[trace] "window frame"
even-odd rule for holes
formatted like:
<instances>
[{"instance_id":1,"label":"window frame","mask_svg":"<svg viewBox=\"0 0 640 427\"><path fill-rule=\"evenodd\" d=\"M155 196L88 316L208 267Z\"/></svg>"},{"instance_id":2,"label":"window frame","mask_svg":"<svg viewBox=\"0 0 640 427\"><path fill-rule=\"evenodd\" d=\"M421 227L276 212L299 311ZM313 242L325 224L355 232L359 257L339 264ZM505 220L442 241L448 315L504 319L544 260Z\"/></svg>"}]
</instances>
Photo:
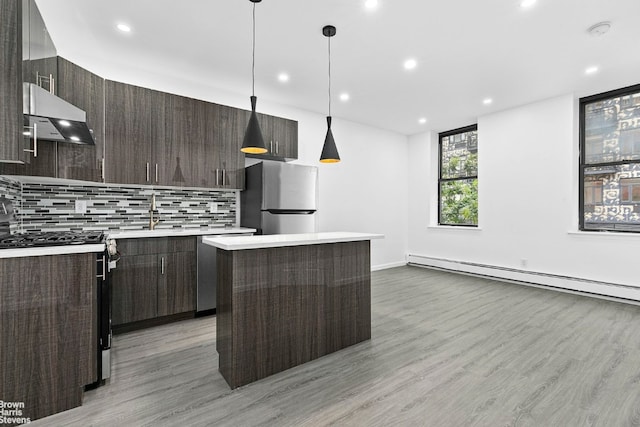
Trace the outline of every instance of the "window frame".
<instances>
[{"instance_id":1,"label":"window frame","mask_svg":"<svg viewBox=\"0 0 640 427\"><path fill-rule=\"evenodd\" d=\"M463 224L443 223L442 220L442 193L441 195L442 184L446 182L474 180L478 180L478 172L476 167L476 175L459 178L443 178L442 161L443 150L442 149L442 140L447 137L473 131L478 131L478 124L473 124L448 131L439 133L438 136L438 195L437 193L438 201L438 226L449 227L459 227L478 228L479 224Z\"/></svg>"},{"instance_id":2,"label":"window frame","mask_svg":"<svg viewBox=\"0 0 640 427\"><path fill-rule=\"evenodd\" d=\"M587 163L586 154L586 106L592 103L625 96L640 93L640 84L630 86L601 93L585 97L579 99L579 166L578 170L579 176L579 192L578 196L579 226L579 231L595 232L640 233L640 225L637 229L619 228L610 227L602 228L585 228L585 173L587 169L593 168L618 167L618 166L640 164L640 159L620 160L607 162ZM628 204L621 201L621 205Z\"/></svg>"}]
</instances>

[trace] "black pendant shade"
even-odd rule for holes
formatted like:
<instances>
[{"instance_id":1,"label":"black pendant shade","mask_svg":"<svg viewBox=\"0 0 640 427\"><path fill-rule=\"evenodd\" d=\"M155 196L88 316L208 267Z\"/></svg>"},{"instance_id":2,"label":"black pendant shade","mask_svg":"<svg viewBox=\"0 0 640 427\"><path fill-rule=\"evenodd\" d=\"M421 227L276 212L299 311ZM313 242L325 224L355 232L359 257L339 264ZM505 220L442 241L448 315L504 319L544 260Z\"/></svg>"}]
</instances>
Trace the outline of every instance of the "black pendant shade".
<instances>
[{"instance_id":1,"label":"black pendant shade","mask_svg":"<svg viewBox=\"0 0 640 427\"><path fill-rule=\"evenodd\" d=\"M330 115L327 118L327 123L328 127L320 159L320 163L335 163L340 162L340 158L335 142L331 128L331 123L332 119Z\"/></svg>"},{"instance_id":2,"label":"black pendant shade","mask_svg":"<svg viewBox=\"0 0 640 427\"><path fill-rule=\"evenodd\" d=\"M328 69L329 85L328 89L329 99L329 116L327 116L327 131L320 159L320 163L336 163L340 162L340 157L335 142L331 127L332 118L331 115L331 47L330 38L336 35L336 28L331 25L323 26L322 33L328 40L328 51L329 65Z\"/></svg>"},{"instance_id":3,"label":"black pendant shade","mask_svg":"<svg viewBox=\"0 0 640 427\"><path fill-rule=\"evenodd\" d=\"M253 3L252 30L252 96L250 97L251 103L251 113L244 137L241 152L251 154L262 154L268 151L266 148L256 113L256 108L257 98L255 95L255 5L262 0L248 0Z\"/></svg>"},{"instance_id":4,"label":"black pendant shade","mask_svg":"<svg viewBox=\"0 0 640 427\"><path fill-rule=\"evenodd\" d=\"M261 131L256 112L257 97L250 96L252 110L248 124L245 133L241 150L242 152L252 154L259 154L266 153L267 151Z\"/></svg>"}]
</instances>

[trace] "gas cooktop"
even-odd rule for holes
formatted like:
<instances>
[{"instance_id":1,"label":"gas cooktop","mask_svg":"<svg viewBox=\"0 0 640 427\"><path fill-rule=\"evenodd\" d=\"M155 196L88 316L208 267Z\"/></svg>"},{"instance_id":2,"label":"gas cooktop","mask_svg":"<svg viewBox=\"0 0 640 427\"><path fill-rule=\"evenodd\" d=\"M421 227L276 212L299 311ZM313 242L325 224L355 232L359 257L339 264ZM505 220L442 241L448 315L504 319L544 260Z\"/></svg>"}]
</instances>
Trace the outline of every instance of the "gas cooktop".
<instances>
[{"instance_id":1,"label":"gas cooktop","mask_svg":"<svg viewBox=\"0 0 640 427\"><path fill-rule=\"evenodd\" d=\"M103 242L104 234L100 231L77 232L71 231L62 231L58 232L31 232L20 234L16 234L0 237L0 249L15 248L24 248L50 246L89 244L98 244Z\"/></svg>"}]
</instances>

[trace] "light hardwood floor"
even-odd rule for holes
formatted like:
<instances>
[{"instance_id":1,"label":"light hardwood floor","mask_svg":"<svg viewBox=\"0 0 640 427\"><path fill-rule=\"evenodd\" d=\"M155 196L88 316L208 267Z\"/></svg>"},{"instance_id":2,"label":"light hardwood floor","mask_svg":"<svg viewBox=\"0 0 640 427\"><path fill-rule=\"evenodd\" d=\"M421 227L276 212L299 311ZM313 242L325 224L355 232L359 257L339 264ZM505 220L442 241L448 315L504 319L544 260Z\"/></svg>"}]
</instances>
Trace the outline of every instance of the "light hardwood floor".
<instances>
[{"instance_id":1,"label":"light hardwood floor","mask_svg":"<svg viewBox=\"0 0 640 427\"><path fill-rule=\"evenodd\" d=\"M640 426L640 307L416 267L402 267L372 273L372 339L233 391L217 371L218 358L215 349L215 317L196 319L114 337L113 376L109 385L86 394L84 406L37 421L31 425L80 426L397 426Z\"/></svg>"}]
</instances>

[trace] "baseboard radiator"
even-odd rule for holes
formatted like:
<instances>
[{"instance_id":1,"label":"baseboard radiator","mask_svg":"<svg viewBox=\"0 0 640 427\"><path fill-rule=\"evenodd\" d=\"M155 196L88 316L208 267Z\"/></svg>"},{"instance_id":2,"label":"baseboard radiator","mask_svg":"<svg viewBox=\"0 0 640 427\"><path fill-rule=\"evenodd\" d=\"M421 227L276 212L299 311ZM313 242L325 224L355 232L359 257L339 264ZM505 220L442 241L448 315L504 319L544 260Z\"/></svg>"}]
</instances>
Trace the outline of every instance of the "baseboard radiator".
<instances>
[{"instance_id":1,"label":"baseboard radiator","mask_svg":"<svg viewBox=\"0 0 640 427\"><path fill-rule=\"evenodd\" d=\"M640 287L596 281L586 279L536 272L503 267L459 261L410 254L406 257L408 265L420 266L467 274L499 280L514 283L572 293L582 294L594 297L640 305Z\"/></svg>"}]
</instances>

